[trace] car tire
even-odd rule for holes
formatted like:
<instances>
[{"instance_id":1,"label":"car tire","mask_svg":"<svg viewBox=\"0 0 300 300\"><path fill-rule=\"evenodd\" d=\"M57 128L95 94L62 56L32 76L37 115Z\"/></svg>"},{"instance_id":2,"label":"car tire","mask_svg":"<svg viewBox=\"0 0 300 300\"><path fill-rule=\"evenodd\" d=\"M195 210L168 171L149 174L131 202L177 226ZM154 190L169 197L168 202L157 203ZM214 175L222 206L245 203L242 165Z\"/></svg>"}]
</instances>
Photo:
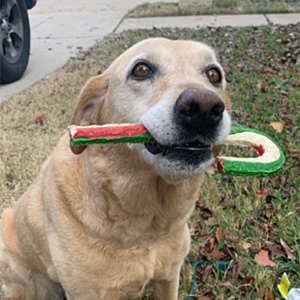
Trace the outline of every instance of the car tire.
<instances>
[{"instance_id":1,"label":"car tire","mask_svg":"<svg viewBox=\"0 0 300 300\"><path fill-rule=\"evenodd\" d=\"M30 51L30 28L27 9L24 0L1 0L0 15L0 56L1 60L0 69L0 83L9 83L18 80L24 73L28 63Z\"/></svg>"}]
</instances>

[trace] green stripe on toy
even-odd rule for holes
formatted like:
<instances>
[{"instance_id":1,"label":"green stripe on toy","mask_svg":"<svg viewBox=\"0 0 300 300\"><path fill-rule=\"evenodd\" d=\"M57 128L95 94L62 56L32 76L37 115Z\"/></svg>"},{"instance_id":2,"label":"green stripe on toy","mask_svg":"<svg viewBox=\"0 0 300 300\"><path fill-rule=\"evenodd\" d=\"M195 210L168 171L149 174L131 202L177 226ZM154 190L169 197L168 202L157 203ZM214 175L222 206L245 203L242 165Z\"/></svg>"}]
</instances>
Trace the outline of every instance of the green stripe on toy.
<instances>
[{"instance_id":1,"label":"green stripe on toy","mask_svg":"<svg viewBox=\"0 0 300 300\"><path fill-rule=\"evenodd\" d=\"M223 142L223 144L230 145L247 146L255 149L259 156L255 158L218 157L218 171L223 174L229 174L235 176L265 177L273 174L281 168L285 160L283 153L278 144L265 134L254 129L239 127L232 127L230 134ZM102 126L80 126L72 125L68 127L71 143L73 145L79 146L93 144L137 143L156 143L155 139L151 136L143 125L125 124L110 124Z\"/></svg>"},{"instance_id":2,"label":"green stripe on toy","mask_svg":"<svg viewBox=\"0 0 300 300\"><path fill-rule=\"evenodd\" d=\"M71 140L72 145L81 146L81 145L98 144L107 144L128 143L155 143L155 140L148 134L140 134L142 135L138 135L126 137L109 138L103 137L95 139L86 138L82 137L76 138Z\"/></svg>"}]
</instances>

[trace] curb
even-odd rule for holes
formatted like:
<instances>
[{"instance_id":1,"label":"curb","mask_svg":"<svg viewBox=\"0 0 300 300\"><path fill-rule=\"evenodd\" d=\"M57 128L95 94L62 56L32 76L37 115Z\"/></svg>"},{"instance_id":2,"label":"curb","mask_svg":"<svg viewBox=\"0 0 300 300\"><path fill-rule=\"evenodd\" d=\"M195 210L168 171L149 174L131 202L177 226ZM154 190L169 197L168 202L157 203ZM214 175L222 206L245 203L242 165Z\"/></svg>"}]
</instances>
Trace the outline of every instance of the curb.
<instances>
[{"instance_id":1,"label":"curb","mask_svg":"<svg viewBox=\"0 0 300 300\"><path fill-rule=\"evenodd\" d=\"M146 29L159 28L171 28L169 27L186 28L213 27L218 27L231 26L235 27L248 26L255 26L279 24L286 25L290 23L300 23L300 13L292 13L290 14L259 14L237 15L218 15L182 16L178 16L146 18L123 18L113 32L119 33L124 30Z\"/></svg>"}]
</instances>

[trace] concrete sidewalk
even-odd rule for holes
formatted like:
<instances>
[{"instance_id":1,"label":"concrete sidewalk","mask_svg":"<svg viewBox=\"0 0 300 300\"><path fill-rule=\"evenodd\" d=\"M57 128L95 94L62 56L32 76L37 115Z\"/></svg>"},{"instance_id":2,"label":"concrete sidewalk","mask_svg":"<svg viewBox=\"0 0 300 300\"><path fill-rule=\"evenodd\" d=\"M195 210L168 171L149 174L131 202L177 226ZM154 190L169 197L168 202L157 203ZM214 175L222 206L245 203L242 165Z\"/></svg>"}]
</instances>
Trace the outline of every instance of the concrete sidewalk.
<instances>
[{"instance_id":1,"label":"concrete sidewalk","mask_svg":"<svg viewBox=\"0 0 300 300\"><path fill-rule=\"evenodd\" d=\"M28 67L25 73L21 79L13 83L0 86L0 103L6 100L15 94L20 92L45 77L51 72L65 64L69 58L78 55L79 52L89 48L117 28L117 32L129 29L133 29L144 28L148 29L166 27L188 27L193 28L207 26L233 26L268 25L268 18L271 22L283 24L292 23L296 23L300 21L300 14L267 15L266 17L262 15L198 16L155 18L131 19L125 19L118 28L117 27L121 20L128 10L136 6L145 2L144 0L132 0L128 1L112 0L38 0L36 7L29 11L31 27L31 52ZM147 2L157 2L157 0L147 0ZM169 2L169 0L161 0L159 1Z\"/></svg>"},{"instance_id":2,"label":"concrete sidewalk","mask_svg":"<svg viewBox=\"0 0 300 300\"><path fill-rule=\"evenodd\" d=\"M160 28L167 27L190 28L194 28L210 26L214 27L231 26L252 26L267 25L271 23L278 24L284 24L295 23L300 22L300 14L269 14L265 16L261 14L255 14L251 15L235 15L197 16L189 16L169 17L129 19L125 19L119 27L118 26L117 32L120 32L124 30L135 29L137 28L142 29L152 29L153 27Z\"/></svg>"}]
</instances>

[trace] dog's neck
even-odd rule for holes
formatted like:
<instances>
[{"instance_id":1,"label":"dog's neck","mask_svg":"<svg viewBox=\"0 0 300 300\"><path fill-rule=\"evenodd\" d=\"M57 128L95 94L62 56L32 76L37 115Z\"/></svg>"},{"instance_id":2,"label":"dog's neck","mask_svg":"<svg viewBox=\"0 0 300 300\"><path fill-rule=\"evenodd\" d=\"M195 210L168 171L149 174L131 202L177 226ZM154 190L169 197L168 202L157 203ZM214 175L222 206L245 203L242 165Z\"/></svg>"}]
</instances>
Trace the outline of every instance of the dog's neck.
<instances>
[{"instance_id":1,"label":"dog's neck","mask_svg":"<svg viewBox=\"0 0 300 300\"><path fill-rule=\"evenodd\" d=\"M68 202L74 214L93 237L100 239L104 239L114 247L127 248L141 248L150 247L155 241L176 233L185 227L196 200L198 196L203 176L199 176L183 180L174 186L153 172L150 166L144 162L134 154L119 145L104 147L101 151L99 146L88 147L82 155L76 157L78 172L82 174L84 190L89 192L83 195L79 188L76 192L76 199ZM119 151L123 151L121 156Z\"/></svg>"}]
</instances>

